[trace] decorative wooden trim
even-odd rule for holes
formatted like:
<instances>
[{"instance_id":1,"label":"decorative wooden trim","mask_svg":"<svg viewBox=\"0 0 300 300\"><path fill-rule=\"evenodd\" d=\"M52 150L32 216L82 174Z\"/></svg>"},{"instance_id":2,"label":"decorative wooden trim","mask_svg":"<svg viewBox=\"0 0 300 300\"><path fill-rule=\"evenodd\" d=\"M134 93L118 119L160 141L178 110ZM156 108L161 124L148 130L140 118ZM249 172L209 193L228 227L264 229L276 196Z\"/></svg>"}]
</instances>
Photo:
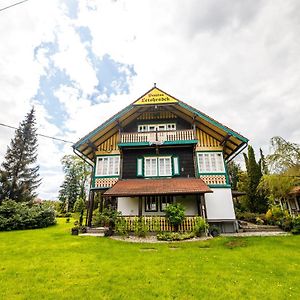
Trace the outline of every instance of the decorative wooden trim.
<instances>
[{"instance_id":1,"label":"decorative wooden trim","mask_svg":"<svg viewBox=\"0 0 300 300\"><path fill-rule=\"evenodd\" d=\"M208 185L224 185L228 182L226 182L226 178L225 174L223 175L201 175L200 173L200 178Z\"/></svg>"},{"instance_id":2,"label":"decorative wooden trim","mask_svg":"<svg viewBox=\"0 0 300 300\"><path fill-rule=\"evenodd\" d=\"M119 179L118 177L112 178L113 177L108 178L110 177L106 178L95 178L94 187L109 188L113 186Z\"/></svg>"}]
</instances>

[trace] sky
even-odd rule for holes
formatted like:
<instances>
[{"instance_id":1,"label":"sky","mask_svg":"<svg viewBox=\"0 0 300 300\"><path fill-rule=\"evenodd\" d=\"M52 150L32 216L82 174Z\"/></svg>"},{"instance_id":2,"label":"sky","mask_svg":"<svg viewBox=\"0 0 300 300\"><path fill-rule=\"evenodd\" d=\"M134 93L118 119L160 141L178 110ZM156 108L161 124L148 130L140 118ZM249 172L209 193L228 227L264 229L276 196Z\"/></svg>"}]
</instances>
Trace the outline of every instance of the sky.
<instances>
[{"instance_id":1,"label":"sky","mask_svg":"<svg viewBox=\"0 0 300 300\"><path fill-rule=\"evenodd\" d=\"M24 3L0 12L0 122L17 127L34 104L36 111L38 133L44 134L75 142L117 112L142 95L157 83L157 87L202 111L248 138L258 153L260 146L267 155L270 150L270 137L281 136L291 142L300 143L300 1L294 0L185 0L129 0L125 1L67 0L30 0ZM56 199L63 179L63 174L60 161L63 155L73 153L70 144L39 137L38 161L42 183L38 191L40 199ZM0 126L0 162L2 162L7 148L15 131L11 129ZM0 0L0 9L18 1Z\"/></svg>"}]
</instances>

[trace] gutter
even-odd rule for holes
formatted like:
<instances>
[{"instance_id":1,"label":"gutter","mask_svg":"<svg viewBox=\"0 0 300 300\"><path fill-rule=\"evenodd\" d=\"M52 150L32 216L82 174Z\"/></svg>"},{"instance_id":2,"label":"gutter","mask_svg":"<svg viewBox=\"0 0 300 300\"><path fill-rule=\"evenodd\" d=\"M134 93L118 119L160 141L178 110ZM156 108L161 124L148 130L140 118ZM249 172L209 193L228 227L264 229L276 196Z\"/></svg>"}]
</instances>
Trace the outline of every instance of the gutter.
<instances>
[{"instance_id":1,"label":"gutter","mask_svg":"<svg viewBox=\"0 0 300 300\"><path fill-rule=\"evenodd\" d=\"M243 151L248 145L248 143L246 143L233 155L235 156L230 156L226 161L226 163L228 163Z\"/></svg>"},{"instance_id":2,"label":"gutter","mask_svg":"<svg viewBox=\"0 0 300 300\"><path fill-rule=\"evenodd\" d=\"M89 159L84 157L81 152L77 151L74 147L73 149L73 153L77 155L78 156L92 167L94 167L94 162L93 162Z\"/></svg>"}]
</instances>

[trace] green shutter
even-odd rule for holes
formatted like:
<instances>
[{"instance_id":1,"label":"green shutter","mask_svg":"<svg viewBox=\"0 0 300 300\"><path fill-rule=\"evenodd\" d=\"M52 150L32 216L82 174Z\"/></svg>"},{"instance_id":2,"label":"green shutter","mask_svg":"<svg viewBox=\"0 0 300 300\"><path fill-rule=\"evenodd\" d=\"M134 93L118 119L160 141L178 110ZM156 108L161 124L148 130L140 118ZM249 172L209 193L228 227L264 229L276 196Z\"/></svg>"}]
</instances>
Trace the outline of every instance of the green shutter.
<instances>
[{"instance_id":1,"label":"green shutter","mask_svg":"<svg viewBox=\"0 0 300 300\"><path fill-rule=\"evenodd\" d=\"M137 158L137 175L138 177L142 177L143 175L143 158Z\"/></svg>"},{"instance_id":2,"label":"green shutter","mask_svg":"<svg viewBox=\"0 0 300 300\"><path fill-rule=\"evenodd\" d=\"M173 162L173 175L180 175L179 162L179 158L177 156L173 156L172 158Z\"/></svg>"}]
</instances>

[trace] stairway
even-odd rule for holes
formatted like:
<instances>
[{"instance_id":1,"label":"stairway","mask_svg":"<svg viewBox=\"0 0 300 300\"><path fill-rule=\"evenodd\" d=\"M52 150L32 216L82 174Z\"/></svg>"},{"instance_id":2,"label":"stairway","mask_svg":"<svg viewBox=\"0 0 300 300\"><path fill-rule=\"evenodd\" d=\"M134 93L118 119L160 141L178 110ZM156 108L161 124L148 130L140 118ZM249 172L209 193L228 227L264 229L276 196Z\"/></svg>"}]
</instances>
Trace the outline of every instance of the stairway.
<instances>
[{"instance_id":1,"label":"stairway","mask_svg":"<svg viewBox=\"0 0 300 300\"><path fill-rule=\"evenodd\" d=\"M85 233L80 234L80 236L95 236L102 237L104 236L104 232L109 228L106 227L87 227L87 232Z\"/></svg>"},{"instance_id":2,"label":"stairway","mask_svg":"<svg viewBox=\"0 0 300 300\"><path fill-rule=\"evenodd\" d=\"M244 221L238 221L239 225L239 232L284 232L281 228L277 226L267 225L259 225Z\"/></svg>"}]
</instances>

